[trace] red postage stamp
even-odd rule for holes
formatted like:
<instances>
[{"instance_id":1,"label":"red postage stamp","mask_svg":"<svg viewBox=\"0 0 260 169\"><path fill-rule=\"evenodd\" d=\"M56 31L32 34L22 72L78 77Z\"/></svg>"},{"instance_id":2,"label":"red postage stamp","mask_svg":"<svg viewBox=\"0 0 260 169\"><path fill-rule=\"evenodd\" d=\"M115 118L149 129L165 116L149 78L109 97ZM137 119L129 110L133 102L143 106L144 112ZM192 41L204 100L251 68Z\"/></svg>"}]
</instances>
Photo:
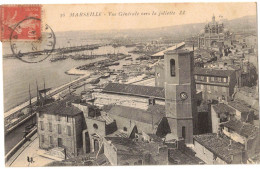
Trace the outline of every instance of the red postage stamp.
<instances>
[{"instance_id":1,"label":"red postage stamp","mask_svg":"<svg viewBox=\"0 0 260 169\"><path fill-rule=\"evenodd\" d=\"M1 41L12 40L10 39L15 40L15 39L20 40L36 40L40 39L41 35L41 6L39 5L4 5L0 7L1 15Z\"/></svg>"}]
</instances>

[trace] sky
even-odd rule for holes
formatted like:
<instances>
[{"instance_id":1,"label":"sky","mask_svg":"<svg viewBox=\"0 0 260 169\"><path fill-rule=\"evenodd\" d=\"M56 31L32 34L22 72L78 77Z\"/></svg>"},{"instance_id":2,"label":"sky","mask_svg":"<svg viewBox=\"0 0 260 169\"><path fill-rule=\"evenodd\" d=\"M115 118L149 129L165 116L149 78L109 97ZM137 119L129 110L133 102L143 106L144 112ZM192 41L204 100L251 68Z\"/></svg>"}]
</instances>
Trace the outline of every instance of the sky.
<instances>
[{"instance_id":1,"label":"sky","mask_svg":"<svg viewBox=\"0 0 260 169\"><path fill-rule=\"evenodd\" d=\"M253 2L244 3L240 2L238 3L159 3L121 4L91 4L57 5L43 5L42 10L42 18L43 22L51 26L54 31L67 31L90 30L111 30L134 29L145 29L194 23L205 23L212 20L211 19L214 13L217 21L221 19L220 16L224 19L233 19L249 15L256 15L256 4ZM119 14L129 13L133 14L129 16L119 16ZM94 12L97 16L88 16ZM167 13L167 15L158 15L161 13ZM85 16L78 16L83 12ZM116 16L108 15L112 13L117 15Z\"/></svg>"}]
</instances>

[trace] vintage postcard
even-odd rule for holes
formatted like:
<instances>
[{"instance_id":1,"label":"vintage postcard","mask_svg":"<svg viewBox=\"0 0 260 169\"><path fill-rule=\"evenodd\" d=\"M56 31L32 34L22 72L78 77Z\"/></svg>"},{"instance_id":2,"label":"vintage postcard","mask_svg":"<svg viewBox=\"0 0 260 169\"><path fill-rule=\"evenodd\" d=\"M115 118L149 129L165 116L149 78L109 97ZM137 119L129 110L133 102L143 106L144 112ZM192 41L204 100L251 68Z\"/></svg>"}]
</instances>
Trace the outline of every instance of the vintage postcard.
<instances>
[{"instance_id":1,"label":"vintage postcard","mask_svg":"<svg viewBox=\"0 0 260 169\"><path fill-rule=\"evenodd\" d=\"M135 3L90 4L0 5L0 11L3 72L4 110L4 133L5 167L76 166L154 165L243 164L260 164L259 108L257 2L233 2L231 3Z\"/></svg>"}]
</instances>

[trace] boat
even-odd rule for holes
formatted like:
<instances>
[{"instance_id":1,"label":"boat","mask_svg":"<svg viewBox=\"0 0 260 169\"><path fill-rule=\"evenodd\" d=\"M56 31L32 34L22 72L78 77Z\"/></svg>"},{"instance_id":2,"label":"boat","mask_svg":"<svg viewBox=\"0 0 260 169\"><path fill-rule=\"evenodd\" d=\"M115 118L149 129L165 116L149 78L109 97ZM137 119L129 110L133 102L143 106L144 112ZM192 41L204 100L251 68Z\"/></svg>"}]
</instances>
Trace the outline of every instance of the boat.
<instances>
[{"instance_id":1,"label":"boat","mask_svg":"<svg viewBox=\"0 0 260 169\"><path fill-rule=\"evenodd\" d=\"M130 57L126 57L125 60L133 60L131 56Z\"/></svg>"},{"instance_id":2,"label":"boat","mask_svg":"<svg viewBox=\"0 0 260 169\"><path fill-rule=\"evenodd\" d=\"M31 123L33 124L30 124L26 126L25 127L24 131L22 132L25 133L25 135L29 134L36 126L36 123Z\"/></svg>"},{"instance_id":3,"label":"boat","mask_svg":"<svg viewBox=\"0 0 260 169\"><path fill-rule=\"evenodd\" d=\"M106 78L110 77L110 73L104 73L103 76L102 74L100 78Z\"/></svg>"},{"instance_id":4,"label":"boat","mask_svg":"<svg viewBox=\"0 0 260 169\"><path fill-rule=\"evenodd\" d=\"M136 46L135 44L129 44L125 45L126 48L128 48Z\"/></svg>"},{"instance_id":5,"label":"boat","mask_svg":"<svg viewBox=\"0 0 260 169\"><path fill-rule=\"evenodd\" d=\"M86 84L84 83L86 82L81 82L79 83L78 83L74 85L71 86L72 89L76 89Z\"/></svg>"},{"instance_id":6,"label":"boat","mask_svg":"<svg viewBox=\"0 0 260 169\"><path fill-rule=\"evenodd\" d=\"M53 57L49 60L52 62L55 62L60 60L64 60L68 58L63 54L62 55L57 57Z\"/></svg>"},{"instance_id":7,"label":"boat","mask_svg":"<svg viewBox=\"0 0 260 169\"><path fill-rule=\"evenodd\" d=\"M100 79L98 78L96 79L94 79L89 82L91 84L96 84L100 82Z\"/></svg>"}]
</instances>

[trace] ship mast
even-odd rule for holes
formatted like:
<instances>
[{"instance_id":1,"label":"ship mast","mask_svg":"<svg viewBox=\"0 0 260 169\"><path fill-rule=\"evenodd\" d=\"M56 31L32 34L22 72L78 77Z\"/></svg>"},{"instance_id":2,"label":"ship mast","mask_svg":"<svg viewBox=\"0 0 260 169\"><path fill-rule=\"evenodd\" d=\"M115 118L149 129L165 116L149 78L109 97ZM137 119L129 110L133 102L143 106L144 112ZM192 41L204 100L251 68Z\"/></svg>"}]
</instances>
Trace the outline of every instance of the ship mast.
<instances>
[{"instance_id":1,"label":"ship mast","mask_svg":"<svg viewBox=\"0 0 260 169\"><path fill-rule=\"evenodd\" d=\"M39 103L39 93L37 80L36 79L36 83L37 95L37 103Z\"/></svg>"},{"instance_id":2,"label":"ship mast","mask_svg":"<svg viewBox=\"0 0 260 169\"><path fill-rule=\"evenodd\" d=\"M33 116L32 105L31 97L30 86L30 82L29 85L29 112L31 116L32 122L33 125L33 119L32 114Z\"/></svg>"}]
</instances>

